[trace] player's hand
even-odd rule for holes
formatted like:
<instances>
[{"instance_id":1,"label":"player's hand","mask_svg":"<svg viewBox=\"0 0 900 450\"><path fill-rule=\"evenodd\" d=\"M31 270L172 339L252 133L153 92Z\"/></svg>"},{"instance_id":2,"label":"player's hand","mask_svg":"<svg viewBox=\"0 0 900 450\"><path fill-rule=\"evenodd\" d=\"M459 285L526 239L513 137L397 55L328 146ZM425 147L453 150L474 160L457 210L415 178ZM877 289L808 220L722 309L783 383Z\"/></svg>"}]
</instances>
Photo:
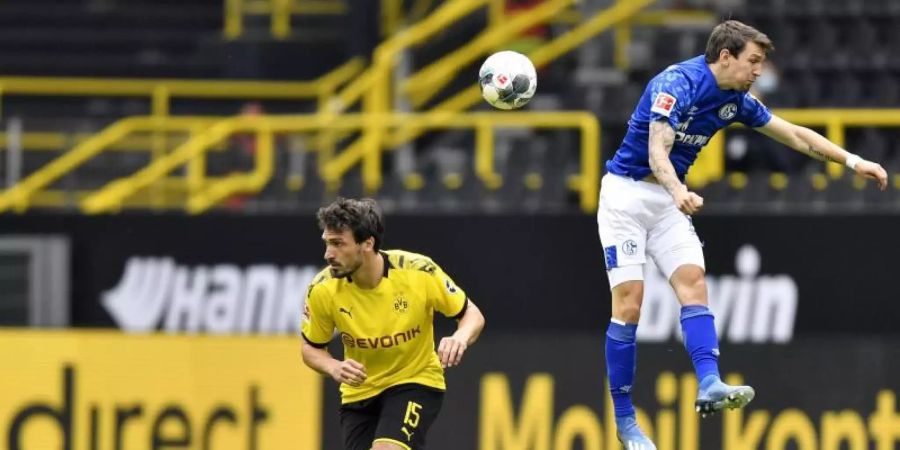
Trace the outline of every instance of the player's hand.
<instances>
[{"instance_id":1,"label":"player's hand","mask_svg":"<svg viewBox=\"0 0 900 450\"><path fill-rule=\"evenodd\" d=\"M455 366L459 364L468 345L465 339L452 335L454 336L445 337L441 340L437 351L442 367L447 368Z\"/></svg>"},{"instance_id":2,"label":"player's hand","mask_svg":"<svg viewBox=\"0 0 900 450\"><path fill-rule=\"evenodd\" d=\"M331 375L333 379L339 383L347 384L356 387L360 386L366 379L367 375L364 366L355 360L350 359L346 359L334 368Z\"/></svg>"},{"instance_id":3,"label":"player's hand","mask_svg":"<svg viewBox=\"0 0 900 450\"><path fill-rule=\"evenodd\" d=\"M704 201L702 197L693 192L689 191L685 188L676 192L673 196L676 206L679 210L685 214L690 215L697 213L703 206Z\"/></svg>"},{"instance_id":4,"label":"player's hand","mask_svg":"<svg viewBox=\"0 0 900 450\"><path fill-rule=\"evenodd\" d=\"M855 172L859 175L871 179L877 180L879 187L882 191L886 190L888 182L887 178L887 174L885 170L880 164L866 160L863 160L855 165Z\"/></svg>"}]
</instances>

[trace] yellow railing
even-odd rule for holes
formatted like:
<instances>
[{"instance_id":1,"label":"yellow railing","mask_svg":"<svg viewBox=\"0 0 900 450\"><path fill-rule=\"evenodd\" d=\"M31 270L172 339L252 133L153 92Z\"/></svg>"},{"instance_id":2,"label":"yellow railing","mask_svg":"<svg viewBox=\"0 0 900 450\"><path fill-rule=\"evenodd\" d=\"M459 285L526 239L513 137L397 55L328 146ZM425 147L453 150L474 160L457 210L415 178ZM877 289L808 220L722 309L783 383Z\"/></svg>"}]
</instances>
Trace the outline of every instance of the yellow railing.
<instances>
[{"instance_id":1,"label":"yellow railing","mask_svg":"<svg viewBox=\"0 0 900 450\"><path fill-rule=\"evenodd\" d=\"M444 31L452 24L476 10L487 5L490 0L451 0L445 2L425 18L399 33L393 34L376 48L373 64L353 81L347 84L335 97L331 103L320 109L334 119L336 115L348 110L365 95L367 100L365 113L387 113L389 108L375 108L372 95L380 95L375 91L382 90L381 95L387 96L392 89L390 76L399 55L406 49L419 44L431 37ZM331 173L335 170L330 164L335 148L335 142L346 135L336 135L328 131L320 134L316 147L325 158L319 158L319 169L322 174ZM350 155L357 155L363 148L363 140L356 140L350 147ZM347 170L342 170L335 176L325 176L330 179L338 179ZM358 162L361 156L357 156L351 164ZM371 135L366 142L372 142Z\"/></svg>"},{"instance_id":2,"label":"yellow railing","mask_svg":"<svg viewBox=\"0 0 900 450\"><path fill-rule=\"evenodd\" d=\"M589 39L617 24L632 17L656 1L654 0L620 0L615 4L529 54L535 65L540 67L570 51ZM374 158L367 165L377 165L373 155L378 155L378 147L394 148L412 140L425 131L410 124L397 128L389 135L372 123L362 138L354 142L322 167L322 174L327 178L339 178L351 168L365 158ZM388 101L390 90L390 72L399 49L383 44L376 53L376 63L368 72L367 84L360 90L367 90L365 112L379 114L389 110ZM474 81L470 87L435 106L433 111L458 112L468 108L481 101L480 89ZM367 189L373 191L379 188L381 180L370 174L363 179ZM484 1L471 2L456 0L472 9L484 6ZM414 35L411 29L407 38L411 44L420 36ZM510 27L519 27L530 22L517 22ZM494 36L506 36L505 32L498 32ZM408 42L396 42L398 47ZM554 8L559 5L548 5L547 8ZM427 19L418 25L425 26ZM440 73L450 70L441 68ZM435 18L434 13L429 19Z\"/></svg>"},{"instance_id":3,"label":"yellow railing","mask_svg":"<svg viewBox=\"0 0 900 450\"><path fill-rule=\"evenodd\" d=\"M846 129L852 127L900 127L900 109L774 109L772 113L794 124L815 128L824 128L824 134L829 140L842 147L846 147ZM695 164L688 173L687 182L693 187L701 187L710 182L720 180L725 176L724 155L724 147L726 130L721 130L700 153ZM840 178L844 172L844 166L837 163L827 163L824 170L831 179ZM785 151L792 151L786 148Z\"/></svg>"},{"instance_id":4,"label":"yellow railing","mask_svg":"<svg viewBox=\"0 0 900 450\"><path fill-rule=\"evenodd\" d=\"M409 97L414 106L419 107L442 89L460 69L498 47L499 44L509 41L535 25L545 23L573 4L577 0L549 0L536 6L527 13L519 14L488 29L477 37L466 44L422 69L401 83L399 88L401 92ZM478 75L473 74L472 78L473 84ZM390 58L394 56L388 54L383 58Z\"/></svg>"},{"instance_id":5,"label":"yellow railing","mask_svg":"<svg viewBox=\"0 0 900 450\"><path fill-rule=\"evenodd\" d=\"M93 137L96 133L82 132L44 131L37 131L33 132L22 132L19 142L25 151L54 152L67 151L77 145ZM109 147L107 151L126 152L147 152L154 143L152 136L134 136L123 139ZM0 132L0 152L6 151L7 147L12 144L12 138L5 132Z\"/></svg>"},{"instance_id":6,"label":"yellow railing","mask_svg":"<svg viewBox=\"0 0 900 450\"><path fill-rule=\"evenodd\" d=\"M29 207L32 197L38 192L43 190L63 176L112 146L137 132L168 133L166 132L195 133L220 119L205 117L153 117L131 118L120 120L97 134L77 145L71 150L31 174L11 188L0 194L0 212L12 209L22 213ZM203 159L198 159L193 168L189 169L186 177L189 185L203 183Z\"/></svg>"},{"instance_id":7,"label":"yellow railing","mask_svg":"<svg viewBox=\"0 0 900 450\"><path fill-rule=\"evenodd\" d=\"M375 51L375 59L370 67L358 77L339 92L331 110L335 112L345 111L361 99L364 94L376 89L375 80L388 79L390 72L395 66L397 57L404 50L418 44L435 35L446 30L448 26L487 4L490 0L451 0L444 3L436 10L426 18L399 33L393 35L380 44Z\"/></svg>"},{"instance_id":8,"label":"yellow railing","mask_svg":"<svg viewBox=\"0 0 900 450\"><path fill-rule=\"evenodd\" d=\"M249 15L270 16L270 35L277 39L287 39L292 32L291 17L295 15L343 15L349 12L350 6L341 0L225 0L223 34L226 39L233 40L241 37L244 32L243 18ZM404 22L415 22L424 17L435 0L416 0L404 11L404 0L380 0L381 7L381 36L387 38L400 30ZM378 0L366 0L374 3Z\"/></svg>"},{"instance_id":9,"label":"yellow railing","mask_svg":"<svg viewBox=\"0 0 900 450\"><path fill-rule=\"evenodd\" d=\"M424 18L436 0L415 0L404 12L404 0L381 0L381 34L382 38L387 38L400 31L403 24L410 25Z\"/></svg>"},{"instance_id":10,"label":"yellow railing","mask_svg":"<svg viewBox=\"0 0 900 450\"><path fill-rule=\"evenodd\" d=\"M97 97L145 97L151 99L152 108L151 114L155 116L169 115L169 106L172 99L179 98L254 99L316 99L320 107L325 105L337 89L359 73L365 65L361 59L355 58L315 80L295 82L195 80L175 79L118 79L84 78L18 77L0 77L0 95L23 95Z\"/></svg>"},{"instance_id":11,"label":"yellow railing","mask_svg":"<svg viewBox=\"0 0 900 450\"><path fill-rule=\"evenodd\" d=\"M599 150L600 128L595 116L585 112L556 112L538 113L516 112L492 112L463 114L439 113L370 115L348 114L334 120L326 115L236 117L223 120L195 135L192 139L133 175L111 182L81 202L81 210L91 214L117 211L126 199L147 188L179 167L201 157L208 148L235 133L256 133L258 141L255 169L251 173L234 175L207 182L191 191L185 209L191 213L200 213L238 193L256 193L265 186L272 174L274 134L308 132L324 129L341 130L357 130L375 123L377 127L392 128L411 123L422 129L473 129L476 133L475 173L485 185L496 186L499 178L493 167L493 133L496 128L558 128L569 127L581 130L581 171L575 182L581 197L580 206L586 211L592 211L596 206L598 190L600 157ZM381 178L380 164L366 164L363 168L372 177ZM136 123L149 124L150 118L136 118ZM340 180L326 178L325 182L335 182Z\"/></svg>"},{"instance_id":12,"label":"yellow railing","mask_svg":"<svg viewBox=\"0 0 900 450\"><path fill-rule=\"evenodd\" d=\"M315 99L319 110L323 110L338 89L359 73L365 67L361 58L355 58L314 80L295 82L158 79L51 78L47 77L0 77L0 101L3 95L41 96L112 97L148 97L151 101L151 115L158 118L168 117L170 103L174 98L254 99L267 99L290 100ZM32 149L28 144L39 144L44 147L58 143L59 135L24 133L24 150ZM164 135L155 132L149 139L148 148L153 159L161 157L169 145ZM136 141L133 137L126 140L114 140L116 146L130 146ZM106 147L91 147L90 157L102 151ZM70 157L64 161L80 164L85 161ZM45 179L39 172L36 179ZM88 153L79 152L75 155L84 155ZM0 210L5 209L0 201ZM54 174L57 178L63 174Z\"/></svg>"},{"instance_id":13,"label":"yellow railing","mask_svg":"<svg viewBox=\"0 0 900 450\"><path fill-rule=\"evenodd\" d=\"M631 19L620 23L615 27L614 54L614 64L617 69L625 70L629 67L628 52L631 44L632 30L635 26L652 26L687 25L709 27L715 23L717 17L708 11L688 10L660 10L643 12L636 15Z\"/></svg>"},{"instance_id":14,"label":"yellow railing","mask_svg":"<svg viewBox=\"0 0 900 450\"><path fill-rule=\"evenodd\" d=\"M338 0L225 0L223 36L227 39L232 40L241 37L244 29L243 24L245 15L270 15L270 34L277 39L285 39L291 35L291 17L295 14L318 15L342 15L347 13L348 7L345 2Z\"/></svg>"}]
</instances>

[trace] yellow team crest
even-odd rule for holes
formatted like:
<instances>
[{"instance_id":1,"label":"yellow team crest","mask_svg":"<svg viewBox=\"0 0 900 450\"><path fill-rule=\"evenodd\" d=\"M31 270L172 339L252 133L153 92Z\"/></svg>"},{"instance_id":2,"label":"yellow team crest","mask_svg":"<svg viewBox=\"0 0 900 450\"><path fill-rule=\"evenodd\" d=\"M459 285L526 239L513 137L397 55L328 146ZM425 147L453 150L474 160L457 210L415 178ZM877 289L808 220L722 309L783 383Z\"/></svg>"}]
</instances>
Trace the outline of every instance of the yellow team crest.
<instances>
[{"instance_id":1,"label":"yellow team crest","mask_svg":"<svg viewBox=\"0 0 900 450\"><path fill-rule=\"evenodd\" d=\"M395 298L394 305L394 310L399 313L405 313L408 309L408 301L404 298L402 294L398 294Z\"/></svg>"}]
</instances>

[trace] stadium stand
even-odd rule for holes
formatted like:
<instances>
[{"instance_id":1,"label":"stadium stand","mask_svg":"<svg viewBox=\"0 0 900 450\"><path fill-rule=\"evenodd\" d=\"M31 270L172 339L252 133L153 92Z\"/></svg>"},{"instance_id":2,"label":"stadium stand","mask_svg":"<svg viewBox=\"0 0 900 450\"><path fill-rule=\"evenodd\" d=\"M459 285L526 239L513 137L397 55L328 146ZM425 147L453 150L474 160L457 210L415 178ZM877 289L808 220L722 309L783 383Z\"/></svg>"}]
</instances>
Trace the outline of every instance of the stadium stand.
<instances>
[{"instance_id":1,"label":"stadium stand","mask_svg":"<svg viewBox=\"0 0 900 450\"><path fill-rule=\"evenodd\" d=\"M314 80L361 54L371 69L378 55L372 51L389 27L411 27L442 10L432 2L388 2L354 1L294 2L282 24L268 2L201 0L190 2L97 0L61 3L45 0L11 0L0 4L0 65L3 77L27 76L149 79ZM595 113L602 125L601 158L609 157L621 138L630 110L648 78L666 65L703 52L709 28L719 17L735 17L757 26L771 36L776 44L767 84L756 93L773 109L890 108L900 104L898 37L893 31L900 20L900 8L893 1L656 1L648 10L635 9L613 26L540 66L538 95L528 109L534 112L581 108ZM354 146L360 133L314 134L283 133L275 141L275 163L271 179L259 193L237 195L219 206L232 211L307 211L334 195L375 195L391 208L402 210L571 211L579 210L578 174L581 169L577 129L521 129L495 132L493 163L498 177L487 183L475 171L477 141L472 130L429 130L411 140L389 135L380 169L383 180L375 191L358 163L343 169L339 181L323 176L323 166L330 161L321 150L324 139L333 141L337 152ZM160 108L154 95L34 94L3 90L3 141L9 143L20 123L24 128L24 154L19 173L8 184L27 177L94 133L125 117L147 115L232 116L254 103L267 114L320 113L336 104L309 99L172 97ZM803 157L765 139L737 128L728 130L720 151L721 169L699 174L694 186L725 210L789 207L856 210L865 205L896 209L900 201L895 187L889 195L872 195L874 187ZM387 76L395 79L396 92L389 92L388 111L428 112L470 87L482 58L478 55L451 66L447 55L510 22L496 19L534 14L551 2L507 1L498 13L495 1L470 0L470 13L402 49ZM147 166L159 156L160 135L147 131L119 144L131 150L101 152L51 185L56 195L35 196L35 204L74 209L82 195ZM491 45L528 51L543 46L619 4L611 0L559 2L560 10L516 37L492 38ZM841 128L847 146L863 156L880 159L892 173L900 171L900 145L895 137L897 123ZM251 170L255 156L248 136L233 136L206 154L210 177ZM150 203L152 207L179 207L184 201L178 187L167 199ZM340 107L352 113L369 109L365 94L361 105ZM163 139L169 149L186 138L184 134ZM824 120L810 125L824 132L830 130ZM489 107L474 101L474 110L487 111Z\"/></svg>"}]
</instances>

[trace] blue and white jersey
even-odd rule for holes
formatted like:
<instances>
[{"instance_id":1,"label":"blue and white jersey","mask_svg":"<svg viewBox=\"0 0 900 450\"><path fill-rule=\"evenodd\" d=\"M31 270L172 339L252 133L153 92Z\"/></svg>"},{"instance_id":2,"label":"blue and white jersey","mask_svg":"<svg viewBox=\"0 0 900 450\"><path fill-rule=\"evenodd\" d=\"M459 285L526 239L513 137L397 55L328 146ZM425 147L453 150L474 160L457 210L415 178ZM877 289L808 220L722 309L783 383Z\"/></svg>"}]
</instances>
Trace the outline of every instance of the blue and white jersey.
<instances>
[{"instance_id":1,"label":"blue and white jersey","mask_svg":"<svg viewBox=\"0 0 900 450\"><path fill-rule=\"evenodd\" d=\"M606 164L608 172L639 180L651 174L648 158L649 123L658 120L667 120L676 131L675 141L669 158L682 182L690 166L694 163L700 150L716 132L733 122L739 122L754 128L764 126L771 118L771 113L766 106L749 93L735 90L722 90L718 87L714 76L701 55L683 62L670 66L650 81L628 123L628 131L616 153Z\"/></svg>"}]
</instances>

